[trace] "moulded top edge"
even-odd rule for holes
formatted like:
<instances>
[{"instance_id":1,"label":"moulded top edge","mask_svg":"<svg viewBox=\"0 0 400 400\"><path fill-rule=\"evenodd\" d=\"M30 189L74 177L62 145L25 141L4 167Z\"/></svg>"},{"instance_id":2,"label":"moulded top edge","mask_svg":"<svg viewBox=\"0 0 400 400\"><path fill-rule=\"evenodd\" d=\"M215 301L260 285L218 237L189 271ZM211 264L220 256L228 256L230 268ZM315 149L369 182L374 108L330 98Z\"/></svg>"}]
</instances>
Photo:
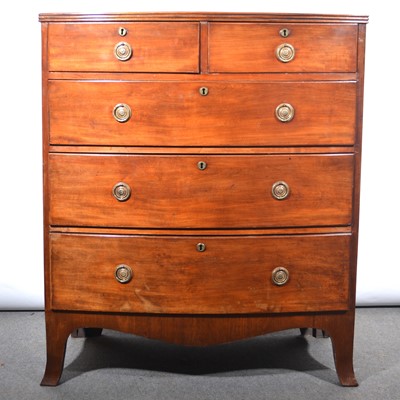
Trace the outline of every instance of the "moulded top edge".
<instances>
[{"instance_id":1,"label":"moulded top edge","mask_svg":"<svg viewBox=\"0 0 400 400\"><path fill-rule=\"evenodd\" d=\"M39 22L91 22L146 21L211 21L232 22L236 21L241 22L283 22L287 23L292 22L313 23L368 23L368 16L327 14L319 14L271 13L193 13L180 12L176 13L118 13L96 14L68 13L43 13L39 14Z\"/></svg>"}]
</instances>

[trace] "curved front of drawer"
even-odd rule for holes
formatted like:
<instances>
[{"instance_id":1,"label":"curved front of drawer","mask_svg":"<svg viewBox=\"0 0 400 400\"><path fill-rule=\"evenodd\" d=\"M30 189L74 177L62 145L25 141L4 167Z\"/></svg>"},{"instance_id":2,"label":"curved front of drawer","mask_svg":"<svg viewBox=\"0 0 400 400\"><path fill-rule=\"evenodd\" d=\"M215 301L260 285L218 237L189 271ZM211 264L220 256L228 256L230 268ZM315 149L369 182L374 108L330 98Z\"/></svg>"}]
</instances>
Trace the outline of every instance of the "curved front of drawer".
<instances>
[{"instance_id":1,"label":"curved front of drawer","mask_svg":"<svg viewBox=\"0 0 400 400\"><path fill-rule=\"evenodd\" d=\"M48 42L48 71L99 72L175 72L197 73L199 69L199 24L195 22L172 22L158 23L152 22L128 23L122 22L118 24L114 23L61 23L49 25Z\"/></svg>"},{"instance_id":2,"label":"curved front of drawer","mask_svg":"<svg viewBox=\"0 0 400 400\"><path fill-rule=\"evenodd\" d=\"M350 225L352 221L353 163L354 158L352 154L334 155L261 155L223 156L201 155L196 156L104 155L51 154L49 158L50 224L57 226L89 226L167 228L228 228Z\"/></svg>"},{"instance_id":3,"label":"curved front of drawer","mask_svg":"<svg viewBox=\"0 0 400 400\"><path fill-rule=\"evenodd\" d=\"M310 145L353 145L355 138L356 114L356 84L352 82L269 82L180 82L166 81L144 82L127 82L49 81L50 144L61 144L141 146L279 146Z\"/></svg>"},{"instance_id":4,"label":"curved front of drawer","mask_svg":"<svg viewBox=\"0 0 400 400\"><path fill-rule=\"evenodd\" d=\"M55 310L69 310L115 312L184 313L208 314L213 313L302 312L336 310L344 310L348 308L349 295L350 235L330 235L271 237L144 237L52 234L50 239L52 299L51 308ZM199 241L204 244L205 250L200 253L197 249Z\"/></svg>"},{"instance_id":5,"label":"curved front of drawer","mask_svg":"<svg viewBox=\"0 0 400 400\"><path fill-rule=\"evenodd\" d=\"M231 72L235 73L254 72L260 73L270 72L355 72L357 68L357 46L358 28L357 24L294 24L230 23L211 23L209 30L209 72Z\"/></svg>"}]
</instances>

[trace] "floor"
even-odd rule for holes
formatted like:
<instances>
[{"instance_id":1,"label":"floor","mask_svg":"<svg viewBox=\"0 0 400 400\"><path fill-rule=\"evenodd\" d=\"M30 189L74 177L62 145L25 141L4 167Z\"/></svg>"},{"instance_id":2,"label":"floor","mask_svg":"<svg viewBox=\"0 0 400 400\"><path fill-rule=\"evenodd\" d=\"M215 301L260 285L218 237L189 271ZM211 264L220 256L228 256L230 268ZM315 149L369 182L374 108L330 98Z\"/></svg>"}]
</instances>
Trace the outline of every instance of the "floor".
<instances>
[{"instance_id":1,"label":"floor","mask_svg":"<svg viewBox=\"0 0 400 400\"><path fill-rule=\"evenodd\" d=\"M200 348L172 345L106 330L101 337L84 339L68 339L65 368L59 387L40 387L40 383L45 365L45 336L43 312L0 312L0 400L11 400L39 400L133 399L148 400L152 399L229 400L241 399L252 400L271 399L344 400L348 399L377 400L394 400L400 398L400 308L358 308L356 313L355 372L360 385L356 388L344 388L339 385L334 366L330 339L299 336L299 330L286 331L229 344Z\"/></svg>"}]
</instances>

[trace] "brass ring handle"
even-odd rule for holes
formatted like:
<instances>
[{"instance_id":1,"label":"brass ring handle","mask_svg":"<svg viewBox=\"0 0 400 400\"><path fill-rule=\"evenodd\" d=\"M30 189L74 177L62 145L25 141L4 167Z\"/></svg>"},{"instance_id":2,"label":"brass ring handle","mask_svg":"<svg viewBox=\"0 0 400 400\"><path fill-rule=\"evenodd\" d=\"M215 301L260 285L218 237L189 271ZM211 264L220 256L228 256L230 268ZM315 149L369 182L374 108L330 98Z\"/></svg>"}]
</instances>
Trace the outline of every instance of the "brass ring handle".
<instances>
[{"instance_id":1,"label":"brass ring handle","mask_svg":"<svg viewBox=\"0 0 400 400\"><path fill-rule=\"evenodd\" d=\"M276 267L272 272L272 280L275 285L280 286L281 286L287 283L289 279L289 272L286 268L282 267Z\"/></svg>"},{"instance_id":2,"label":"brass ring handle","mask_svg":"<svg viewBox=\"0 0 400 400\"><path fill-rule=\"evenodd\" d=\"M290 191L289 185L286 182L282 181L276 181L272 186L272 196L277 200L282 200L286 199L289 195Z\"/></svg>"},{"instance_id":3,"label":"brass ring handle","mask_svg":"<svg viewBox=\"0 0 400 400\"><path fill-rule=\"evenodd\" d=\"M288 103L281 103L276 107L275 114L277 119L282 122L289 122L294 118L295 112L295 111L292 105Z\"/></svg>"},{"instance_id":4,"label":"brass ring handle","mask_svg":"<svg viewBox=\"0 0 400 400\"><path fill-rule=\"evenodd\" d=\"M120 283L127 283L131 280L133 275L132 270L128 265L124 264L121 264L116 267L114 275L115 275L115 279Z\"/></svg>"},{"instance_id":5,"label":"brass ring handle","mask_svg":"<svg viewBox=\"0 0 400 400\"><path fill-rule=\"evenodd\" d=\"M295 56L295 51L294 47L290 44L286 43L283 43L276 48L275 54L278 60L284 63L285 63L289 62L293 60Z\"/></svg>"},{"instance_id":6,"label":"brass ring handle","mask_svg":"<svg viewBox=\"0 0 400 400\"><path fill-rule=\"evenodd\" d=\"M127 122L131 117L132 113L130 106L124 103L120 103L116 105L115 106L113 110L113 116L115 120L121 123Z\"/></svg>"},{"instance_id":7,"label":"brass ring handle","mask_svg":"<svg viewBox=\"0 0 400 400\"><path fill-rule=\"evenodd\" d=\"M113 195L118 201L123 202L129 199L131 194L131 189L129 185L123 182L119 182L113 186L112 193Z\"/></svg>"},{"instance_id":8,"label":"brass ring handle","mask_svg":"<svg viewBox=\"0 0 400 400\"><path fill-rule=\"evenodd\" d=\"M121 61L126 61L130 59L132 55L132 49L129 43L125 42L120 42L115 45L114 50L114 54L117 59Z\"/></svg>"}]
</instances>

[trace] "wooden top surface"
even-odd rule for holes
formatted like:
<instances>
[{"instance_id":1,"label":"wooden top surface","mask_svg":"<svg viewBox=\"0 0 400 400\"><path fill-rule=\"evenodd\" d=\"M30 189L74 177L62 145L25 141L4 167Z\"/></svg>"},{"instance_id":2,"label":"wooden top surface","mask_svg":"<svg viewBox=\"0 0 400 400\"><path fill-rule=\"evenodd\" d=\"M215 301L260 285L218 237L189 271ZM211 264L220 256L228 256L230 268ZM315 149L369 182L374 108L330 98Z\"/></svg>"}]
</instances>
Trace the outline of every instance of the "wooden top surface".
<instances>
[{"instance_id":1,"label":"wooden top surface","mask_svg":"<svg viewBox=\"0 0 400 400\"><path fill-rule=\"evenodd\" d=\"M130 12L128 13L114 13L96 14L74 13L43 13L39 15L39 22L108 22L131 21L204 21L235 22L260 22L279 23L283 22L302 23L368 23L368 16L350 15L322 14L269 13L206 13L194 12L154 13L138 13Z\"/></svg>"}]
</instances>

